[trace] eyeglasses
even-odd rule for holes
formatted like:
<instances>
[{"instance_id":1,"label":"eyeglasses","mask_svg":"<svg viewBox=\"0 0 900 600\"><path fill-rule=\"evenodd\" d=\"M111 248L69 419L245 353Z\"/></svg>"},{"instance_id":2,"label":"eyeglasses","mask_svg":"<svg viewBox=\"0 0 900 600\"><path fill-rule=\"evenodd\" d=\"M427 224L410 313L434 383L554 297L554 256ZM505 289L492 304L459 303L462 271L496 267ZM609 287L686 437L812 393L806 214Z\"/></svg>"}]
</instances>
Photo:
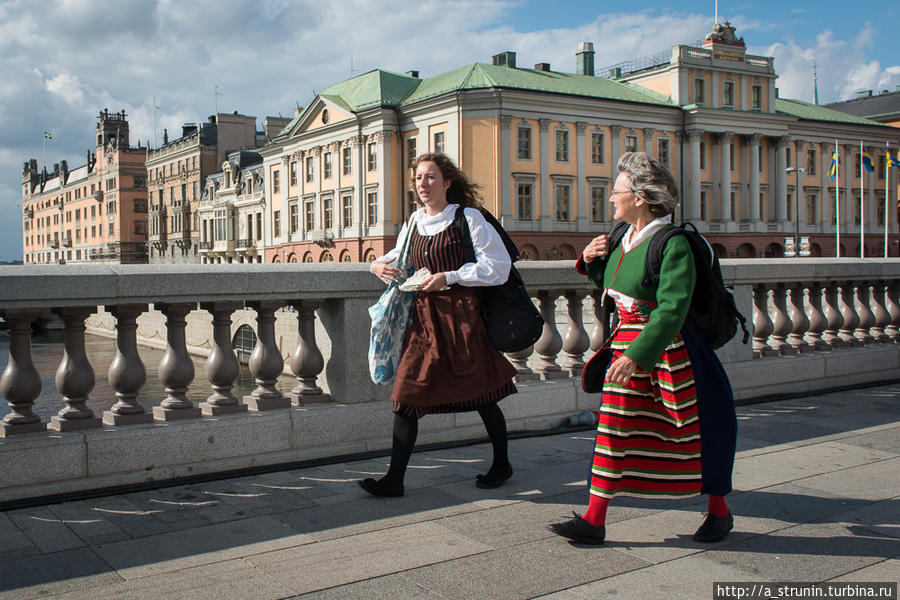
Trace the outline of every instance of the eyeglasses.
<instances>
[{"instance_id":1,"label":"eyeglasses","mask_svg":"<svg viewBox=\"0 0 900 600\"><path fill-rule=\"evenodd\" d=\"M614 197L621 194L631 193L636 194L638 190L631 189L628 189L624 190L613 190L610 195L610 198Z\"/></svg>"}]
</instances>

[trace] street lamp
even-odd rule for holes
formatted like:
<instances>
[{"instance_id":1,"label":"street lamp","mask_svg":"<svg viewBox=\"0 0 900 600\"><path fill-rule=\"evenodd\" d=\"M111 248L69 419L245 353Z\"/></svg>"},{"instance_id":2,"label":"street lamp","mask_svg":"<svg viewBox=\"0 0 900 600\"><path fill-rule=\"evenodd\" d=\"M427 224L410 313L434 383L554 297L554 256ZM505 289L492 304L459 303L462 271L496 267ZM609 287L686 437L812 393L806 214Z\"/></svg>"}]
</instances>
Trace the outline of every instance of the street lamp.
<instances>
[{"instance_id":1,"label":"street lamp","mask_svg":"<svg viewBox=\"0 0 900 600\"><path fill-rule=\"evenodd\" d=\"M801 194L801 174L805 172L805 168L795 167L788 167L785 173L796 173L796 180L794 204L794 219L795 223L794 242L794 247L795 257L800 258L800 245L799 222L799 205Z\"/></svg>"}]
</instances>

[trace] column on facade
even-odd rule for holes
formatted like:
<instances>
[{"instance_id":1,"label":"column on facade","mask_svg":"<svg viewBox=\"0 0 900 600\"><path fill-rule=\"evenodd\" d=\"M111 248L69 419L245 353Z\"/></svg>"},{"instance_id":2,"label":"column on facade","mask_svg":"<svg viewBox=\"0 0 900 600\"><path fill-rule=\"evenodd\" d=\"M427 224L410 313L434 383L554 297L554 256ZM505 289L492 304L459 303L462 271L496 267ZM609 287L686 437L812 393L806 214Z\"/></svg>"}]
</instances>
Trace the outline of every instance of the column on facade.
<instances>
[{"instance_id":1,"label":"column on facade","mask_svg":"<svg viewBox=\"0 0 900 600\"><path fill-rule=\"evenodd\" d=\"M652 156L656 156L653 146L655 128L643 128L644 138L644 152Z\"/></svg>"},{"instance_id":2,"label":"column on facade","mask_svg":"<svg viewBox=\"0 0 900 600\"><path fill-rule=\"evenodd\" d=\"M795 209L797 212L788 216L789 219L796 219L801 226L807 224L807 208L803 183L805 173L800 175L799 180L794 172L795 182L799 181L799 185L796 186L795 195ZM802 140L796 140L796 154L794 168L803 168L801 159L806 142Z\"/></svg>"},{"instance_id":3,"label":"column on facade","mask_svg":"<svg viewBox=\"0 0 900 600\"><path fill-rule=\"evenodd\" d=\"M586 154L585 151L585 132L589 124L582 121L576 122L576 150L577 180L576 184L578 208L577 209L577 231L589 231L589 211L587 199L587 183L585 177Z\"/></svg>"},{"instance_id":4,"label":"column on facade","mask_svg":"<svg viewBox=\"0 0 900 600\"><path fill-rule=\"evenodd\" d=\"M869 233L877 233L875 228L877 220L875 216L876 208L875 171L869 172L864 170L864 176L866 180L866 201L867 205L865 210L866 224L865 231ZM872 158L873 166L877 168L877 162L875 159L877 155L877 150L870 148L865 149Z\"/></svg>"},{"instance_id":5,"label":"column on facade","mask_svg":"<svg viewBox=\"0 0 900 600\"><path fill-rule=\"evenodd\" d=\"M539 227L540 231L550 231L552 227L550 186L549 170L550 158L549 127L552 120L545 118L539 119L540 139L540 179L541 183L540 200L538 215Z\"/></svg>"},{"instance_id":6,"label":"column on facade","mask_svg":"<svg viewBox=\"0 0 900 600\"><path fill-rule=\"evenodd\" d=\"M776 194L775 210L776 214L776 220L780 223L784 223L788 221L787 208L787 191L786 170L787 166L786 153L788 138L784 136L776 138L775 190Z\"/></svg>"},{"instance_id":7,"label":"column on facade","mask_svg":"<svg viewBox=\"0 0 900 600\"><path fill-rule=\"evenodd\" d=\"M843 147L843 155L841 158L841 171L845 180L843 185L842 196L842 213L841 217L842 225L846 226L845 232L849 231L851 224L855 222L851 215L859 212L859 202L853 193L854 167L852 158L855 146L851 144L845 144ZM852 250L853 244L848 244L848 256L854 256Z\"/></svg>"},{"instance_id":8,"label":"column on facade","mask_svg":"<svg viewBox=\"0 0 900 600\"><path fill-rule=\"evenodd\" d=\"M734 136L734 132L723 132L719 134L720 148L720 199L719 220L726 222L732 221L734 216L731 210L731 175L730 154L731 142Z\"/></svg>"},{"instance_id":9,"label":"column on facade","mask_svg":"<svg viewBox=\"0 0 900 600\"><path fill-rule=\"evenodd\" d=\"M368 167L366 161L366 142L365 137L361 135L352 137L351 142L355 156L354 160L356 165L356 184L354 185L353 196L352 216L354 225L353 228L355 233L360 237L365 236L365 221L366 217L365 206L365 177ZM358 259L362 260L364 256L360 255Z\"/></svg>"},{"instance_id":10,"label":"column on facade","mask_svg":"<svg viewBox=\"0 0 900 600\"><path fill-rule=\"evenodd\" d=\"M323 153L325 149L323 146L315 146L312 150L315 160L313 172L313 182L312 190L315 194L315 205L316 209L314 212L316 221L313 224L312 230L323 229L324 225L324 220L323 216L324 208L322 198ZM298 197L298 210L305 218L305 207L299 206L300 200ZM332 177L334 165L332 160ZM297 259L302 261L302 258Z\"/></svg>"},{"instance_id":11,"label":"column on facade","mask_svg":"<svg viewBox=\"0 0 900 600\"><path fill-rule=\"evenodd\" d=\"M615 180L617 173L616 169L620 153L620 135L623 129L623 127L619 125L610 125L611 151L611 179Z\"/></svg>"},{"instance_id":12,"label":"column on facade","mask_svg":"<svg viewBox=\"0 0 900 600\"><path fill-rule=\"evenodd\" d=\"M511 173L510 169L511 153L510 148L511 144L510 139L510 125L513 119L511 115L500 114L499 118L500 126L500 174L498 207L500 222L505 227L511 227L513 216L510 188Z\"/></svg>"},{"instance_id":13,"label":"column on facade","mask_svg":"<svg viewBox=\"0 0 900 600\"><path fill-rule=\"evenodd\" d=\"M332 234L340 231L341 219L342 216L341 211L340 186L342 169L341 160L341 143L337 141L329 145L329 149L332 154L332 180L333 184L332 197ZM334 260L340 260L336 255Z\"/></svg>"},{"instance_id":14,"label":"column on facade","mask_svg":"<svg viewBox=\"0 0 900 600\"><path fill-rule=\"evenodd\" d=\"M756 223L760 222L762 217L760 210L760 182L759 175L760 171L759 156L759 145L761 137L759 133L748 136L749 144L749 215L751 222Z\"/></svg>"},{"instance_id":15,"label":"column on facade","mask_svg":"<svg viewBox=\"0 0 900 600\"><path fill-rule=\"evenodd\" d=\"M288 204L289 188L289 182L290 156L289 154L282 157L282 164L280 176L280 193L281 197L279 203L281 207L281 242L290 241L289 202Z\"/></svg>"},{"instance_id":16,"label":"column on facade","mask_svg":"<svg viewBox=\"0 0 900 600\"><path fill-rule=\"evenodd\" d=\"M378 156L378 167L377 167L379 187L378 193L379 197L379 205L381 210L380 221L384 234L388 235L399 230L399 224L395 226L393 222L393 211L392 200L394 192L392 184L393 154L387 151L394 132L386 130L374 134Z\"/></svg>"},{"instance_id":17,"label":"column on facade","mask_svg":"<svg viewBox=\"0 0 900 600\"><path fill-rule=\"evenodd\" d=\"M689 139L690 154L688 182L688 196L686 200L685 220L699 220L700 215L700 143L703 131L697 129L686 131Z\"/></svg>"},{"instance_id":18,"label":"column on facade","mask_svg":"<svg viewBox=\"0 0 900 600\"><path fill-rule=\"evenodd\" d=\"M819 200L821 208L819 223L827 226L830 223L834 224L834 212L833 208L834 198L834 194L829 192L829 185L830 181L827 173L830 166L831 154L826 144L813 144L813 148L816 148L818 163L815 165L819 173L821 194Z\"/></svg>"}]
</instances>

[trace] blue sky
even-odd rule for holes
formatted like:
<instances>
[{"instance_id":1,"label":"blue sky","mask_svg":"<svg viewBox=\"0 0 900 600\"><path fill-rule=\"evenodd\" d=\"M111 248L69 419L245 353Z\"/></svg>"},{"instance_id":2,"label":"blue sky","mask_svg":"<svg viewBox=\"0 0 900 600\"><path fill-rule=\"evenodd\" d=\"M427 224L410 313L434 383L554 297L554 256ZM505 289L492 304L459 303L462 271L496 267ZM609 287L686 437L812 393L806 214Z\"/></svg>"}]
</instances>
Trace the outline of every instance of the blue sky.
<instances>
[{"instance_id":1,"label":"blue sky","mask_svg":"<svg viewBox=\"0 0 900 600\"><path fill-rule=\"evenodd\" d=\"M21 258L21 169L28 158L41 159L42 132L49 129L54 137L45 150L48 166L63 159L79 167L92 143L97 114L104 108L128 111L133 141L154 139L152 97L160 103L158 134L180 131L181 123L205 120L214 110L216 84L220 87L219 110L258 116L291 114L294 107L311 101L316 91L351 76L377 67L400 72L417 68L425 78L471 62L489 62L492 55L504 50L517 51L520 65L549 62L554 70L574 71L574 50L579 41L594 41L598 68L701 39L714 24L714 2L641 2L639 10L622 9L623 3L557 0L215 0L0 0L0 167L0 259ZM812 65L817 62L821 102L851 98L857 89L894 90L900 83L900 58L896 49L897 9L874 3L802 2L719 2L720 20L730 20L753 54L774 56L781 96L812 101Z\"/></svg>"}]
</instances>

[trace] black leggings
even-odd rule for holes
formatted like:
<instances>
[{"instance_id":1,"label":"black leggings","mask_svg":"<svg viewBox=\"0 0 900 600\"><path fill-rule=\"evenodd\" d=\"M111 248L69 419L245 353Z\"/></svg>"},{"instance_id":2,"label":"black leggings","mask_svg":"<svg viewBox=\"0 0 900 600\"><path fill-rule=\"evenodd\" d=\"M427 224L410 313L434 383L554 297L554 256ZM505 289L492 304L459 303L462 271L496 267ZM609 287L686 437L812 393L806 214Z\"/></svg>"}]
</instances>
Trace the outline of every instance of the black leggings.
<instances>
[{"instance_id":1,"label":"black leggings","mask_svg":"<svg viewBox=\"0 0 900 600\"><path fill-rule=\"evenodd\" d=\"M390 467L382 481L393 484L402 483L418 434L418 417L406 415L398 412L394 414L393 437ZM491 469L505 468L508 463L507 430L505 418L497 402L479 408L478 412L482 419L493 449L493 463Z\"/></svg>"}]
</instances>

